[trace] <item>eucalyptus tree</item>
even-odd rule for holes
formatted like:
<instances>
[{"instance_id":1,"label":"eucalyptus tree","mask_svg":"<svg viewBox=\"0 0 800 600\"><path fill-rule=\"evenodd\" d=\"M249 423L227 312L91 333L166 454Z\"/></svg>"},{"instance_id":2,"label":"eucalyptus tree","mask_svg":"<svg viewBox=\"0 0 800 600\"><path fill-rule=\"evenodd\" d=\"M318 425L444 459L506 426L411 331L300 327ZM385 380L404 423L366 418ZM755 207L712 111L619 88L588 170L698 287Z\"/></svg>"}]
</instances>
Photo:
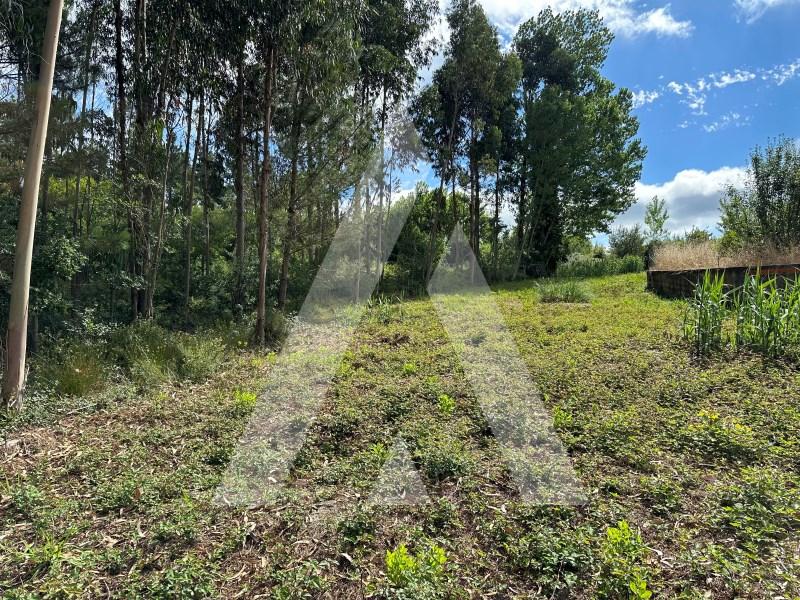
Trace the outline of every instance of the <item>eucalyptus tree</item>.
<instances>
[{"instance_id":1,"label":"eucalyptus tree","mask_svg":"<svg viewBox=\"0 0 800 600\"><path fill-rule=\"evenodd\" d=\"M379 100L378 121L379 149L380 155L378 173L378 222L377 257L382 253L383 214L386 201L386 126L390 110L413 92L419 69L429 65L434 47L432 42L426 35L437 13L438 3L434 0L368 0L363 14L361 28L360 83L366 101Z\"/></svg>"},{"instance_id":2,"label":"eucalyptus tree","mask_svg":"<svg viewBox=\"0 0 800 600\"><path fill-rule=\"evenodd\" d=\"M358 41L358 33L356 27L363 7L358 0L339 0L325 4L309 2L298 7L302 12L302 25L286 46L282 83L286 92L281 113L281 143L283 153L289 159L288 191L286 209L286 226L283 233L277 305L285 310L288 296L289 271L298 235L298 215L300 196L300 174L301 160L308 167L310 153L302 153L303 140L308 138L309 129L320 122L331 102L351 88L354 82L355 52ZM330 115L334 127L342 122L341 115Z\"/></svg>"},{"instance_id":3,"label":"eucalyptus tree","mask_svg":"<svg viewBox=\"0 0 800 600\"><path fill-rule=\"evenodd\" d=\"M449 61L442 67L442 79L449 98L450 110L453 121L451 132L454 136L459 130L456 124L460 120L463 134L463 155L466 160L469 185L469 238L475 258L480 261L481 184L480 166L485 154L486 136L490 134L486 127L487 116L491 112L496 94L496 80L501 61L500 47L496 29L491 25L481 5L475 0L455 0L447 15L451 33L447 54ZM451 160L455 162L458 144L456 138L449 145Z\"/></svg>"}]
</instances>

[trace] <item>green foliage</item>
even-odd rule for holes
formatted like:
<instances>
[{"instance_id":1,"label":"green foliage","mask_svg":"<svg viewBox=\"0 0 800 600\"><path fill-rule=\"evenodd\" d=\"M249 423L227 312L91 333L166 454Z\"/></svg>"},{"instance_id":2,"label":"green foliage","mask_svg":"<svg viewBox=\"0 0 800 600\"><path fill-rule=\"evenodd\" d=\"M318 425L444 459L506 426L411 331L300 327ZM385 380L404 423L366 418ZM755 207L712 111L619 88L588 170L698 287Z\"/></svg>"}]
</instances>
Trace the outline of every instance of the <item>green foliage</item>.
<instances>
[{"instance_id":1,"label":"green foliage","mask_svg":"<svg viewBox=\"0 0 800 600\"><path fill-rule=\"evenodd\" d=\"M727 532L731 532L753 552L758 552L783 539L800 525L800 490L797 478L771 470L764 470L750 467L742 470L739 480L731 484L718 486L714 494L720 509L715 515L715 525Z\"/></svg>"},{"instance_id":2,"label":"green foliage","mask_svg":"<svg viewBox=\"0 0 800 600\"><path fill-rule=\"evenodd\" d=\"M214 597L215 587L212 581L213 574L206 565L199 558L189 555L178 561L163 572L157 586L152 591L154 600L189 600L202 599Z\"/></svg>"},{"instance_id":3,"label":"green foliage","mask_svg":"<svg viewBox=\"0 0 800 600\"><path fill-rule=\"evenodd\" d=\"M455 409L456 405L455 400L446 394L440 394L438 398L438 406L439 410L443 415L447 416L451 416Z\"/></svg>"},{"instance_id":4,"label":"green foliage","mask_svg":"<svg viewBox=\"0 0 800 600\"><path fill-rule=\"evenodd\" d=\"M691 342L695 353L699 356L705 356L712 352L721 348L723 340L723 326L726 314L726 304L728 300L723 277L719 275L712 276L707 270L703 279L696 287L694 296L689 302L684 317L683 329L684 337Z\"/></svg>"},{"instance_id":5,"label":"green foliage","mask_svg":"<svg viewBox=\"0 0 800 600\"><path fill-rule=\"evenodd\" d=\"M136 323L115 332L110 343L112 355L129 373L136 382L145 386L152 385L174 378L195 381L201 381L215 371L224 360L225 349L221 339L213 335L203 334L190 335L170 332L152 322L147 321Z\"/></svg>"},{"instance_id":6,"label":"green foliage","mask_svg":"<svg viewBox=\"0 0 800 600\"><path fill-rule=\"evenodd\" d=\"M646 554L646 550L639 534L633 531L625 520L618 522L617 527L609 527L606 532L606 538L601 549L601 556L603 564L600 578L599 597L612 599L629 598L640 600L648 600L652 597L652 593L647 586L647 570L641 563Z\"/></svg>"},{"instance_id":7,"label":"green foliage","mask_svg":"<svg viewBox=\"0 0 800 600\"><path fill-rule=\"evenodd\" d=\"M664 240L668 235L666 227L666 223L669 219L669 214L666 207L666 201L655 195L651 201L647 204L644 221L647 231L647 236L650 241L658 242Z\"/></svg>"},{"instance_id":8,"label":"green foliage","mask_svg":"<svg viewBox=\"0 0 800 600\"><path fill-rule=\"evenodd\" d=\"M697 285L693 299L689 302L684 318L684 335L692 344L697 355L706 355L721 348L726 339L724 332L726 320L732 322L732 333L727 336L727 341L733 349L750 349L772 357L796 356L800 347L800 278L784 281L781 288L776 277L763 279L759 273L748 275L742 288L726 292L722 276L718 275L712 278L707 271L703 280Z\"/></svg>"},{"instance_id":9,"label":"green foliage","mask_svg":"<svg viewBox=\"0 0 800 600\"><path fill-rule=\"evenodd\" d=\"M756 147L751 154L750 163L743 191L731 187L720 204L721 212L721 227L723 231L723 244L729 248L765 245L783 249L800 244L800 198L800 150L795 140L784 137L769 141L766 148Z\"/></svg>"},{"instance_id":10,"label":"green foliage","mask_svg":"<svg viewBox=\"0 0 800 600\"><path fill-rule=\"evenodd\" d=\"M609 243L612 253L619 258L623 258L629 256L644 258L646 243L647 239L640 226L637 224L629 228L621 227L612 232L609 236Z\"/></svg>"},{"instance_id":11,"label":"green foliage","mask_svg":"<svg viewBox=\"0 0 800 600\"><path fill-rule=\"evenodd\" d=\"M48 384L54 386L58 393L70 396L83 396L101 389L105 386L110 375L109 366L102 359L97 349L93 345L79 343L69 344L65 342L60 356L52 360L40 362L39 378Z\"/></svg>"},{"instance_id":12,"label":"green foliage","mask_svg":"<svg viewBox=\"0 0 800 600\"><path fill-rule=\"evenodd\" d=\"M559 266L556 274L560 278L576 278L603 277L613 275L642 272L645 268L643 259L639 256L628 255L622 258L614 256L606 256L601 258L581 256L573 257Z\"/></svg>"},{"instance_id":13,"label":"green foliage","mask_svg":"<svg viewBox=\"0 0 800 600\"><path fill-rule=\"evenodd\" d=\"M541 302L548 303L588 303L591 299L591 295L586 286L575 280L568 279L566 280L557 280L541 283L537 286Z\"/></svg>"},{"instance_id":14,"label":"green foliage","mask_svg":"<svg viewBox=\"0 0 800 600\"><path fill-rule=\"evenodd\" d=\"M235 414L243 416L250 414L255 407L258 399L256 394L252 392L235 389L233 398Z\"/></svg>"},{"instance_id":15,"label":"green foliage","mask_svg":"<svg viewBox=\"0 0 800 600\"><path fill-rule=\"evenodd\" d=\"M387 577L392 585L397 588L424 588L425 584L437 584L444 574L444 568L447 561L447 555L443 548L434 544L414 555L410 554L405 544L401 544L394 550L387 551L385 560Z\"/></svg>"},{"instance_id":16,"label":"green foliage","mask_svg":"<svg viewBox=\"0 0 800 600\"><path fill-rule=\"evenodd\" d=\"M682 434L683 442L696 450L709 456L719 456L732 459L754 459L760 452L763 444L755 435L752 428L734 419L723 419L719 413L704 409L700 411L694 421L690 423Z\"/></svg>"}]
</instances>

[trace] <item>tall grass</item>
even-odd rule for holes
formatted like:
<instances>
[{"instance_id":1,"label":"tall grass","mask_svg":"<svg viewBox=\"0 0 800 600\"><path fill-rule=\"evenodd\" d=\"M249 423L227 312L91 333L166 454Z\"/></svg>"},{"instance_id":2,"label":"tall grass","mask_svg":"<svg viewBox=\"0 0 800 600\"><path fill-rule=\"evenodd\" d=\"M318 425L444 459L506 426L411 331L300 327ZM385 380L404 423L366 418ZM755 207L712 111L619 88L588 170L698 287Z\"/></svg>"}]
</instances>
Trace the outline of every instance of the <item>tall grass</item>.
<instances>
[{"instance_id":1,"label":"tall grass","mask_svg":"<svg viewBox=\"0 0 800 600\"><path fill-rule=\"evenodd\" d=\"M721 251L718 243L714 241L696 243L674 242L658 245L653 254L650 267L654 270L683 270L738 267L781 264L795 264L800 263L800 247L796 248L780 249L762 246L746 248L733 251Z\"/></svg>"},{"instance_id":2,"label":"tall grass","mask_svg":"<svg viewBox=\"0 0 800 600\"><path fill-rule=\"evenodd\" d=\"M544 303L587 303L591 301L591 294L584 284L574 280L556 280L539 283L537 287L539 293L540 301Z\"/></svg>"},{"instance_id":3,"label":"tall grass","mask_svg":"<svg viewBox=\"0 0 800 600\"><path fill-rule=\"evenodd\" d=\"M711 277L708 271L696 288L694 296L687 307L684 319L684 335L692 344L697 355L707 355L720 348L726 343L733 349L746 349L762 353L771 357L800 356L800 277L785 281L783 287L779 286L777 278L762 279L759 273L748 276L742 287L731 291L726 291L721 276Z\"/></svg>"}]
</instances>

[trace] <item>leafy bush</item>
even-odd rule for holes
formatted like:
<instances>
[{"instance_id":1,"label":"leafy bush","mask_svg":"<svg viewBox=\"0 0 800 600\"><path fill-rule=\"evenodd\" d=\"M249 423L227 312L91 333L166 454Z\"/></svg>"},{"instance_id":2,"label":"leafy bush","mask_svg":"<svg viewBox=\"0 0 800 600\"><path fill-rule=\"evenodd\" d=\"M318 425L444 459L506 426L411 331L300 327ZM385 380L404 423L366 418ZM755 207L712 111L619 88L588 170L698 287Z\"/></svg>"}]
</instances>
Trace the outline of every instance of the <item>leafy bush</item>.
<instances>
[{"instance_id":1,"label":"leafy bush","mask_svg":"<svg viewBox=\"0 0 800 600\"><path fill-rule=\"evenodd\" d=\"M591 299L591 295L586 286L577 281L571 280L566 280L562 281L554 281L540 284L538 287L541 302L550 303L564 302L571 303L588 303Z\"/></svg>"},{"instance_id":2,"label":"leafy bush","mask_svg":"<svg viewBox=\"0 0 800 600\"><path fill-rule=\"evenodd\" d=\"M557 274L558 278L588 278L640 272L644 271L645 267L644 260L639 256L628 255L622 258L612 256L598 257L589 257L583 256L575 257L558 267Z\"/></svg>"},{"instance_id":3,"label":"leafy bush","mask_svg":"<svg viewBox=\"0 0 800 600\"><path fill-rule=\"evenodd\" d=\"M644 257L645 251L646 237L640 226L637 224L629 228L620 228L616 230L609 235L609 243L612 253L616 256L622 258L628 256Z\"/></svg>"}]
</instances>

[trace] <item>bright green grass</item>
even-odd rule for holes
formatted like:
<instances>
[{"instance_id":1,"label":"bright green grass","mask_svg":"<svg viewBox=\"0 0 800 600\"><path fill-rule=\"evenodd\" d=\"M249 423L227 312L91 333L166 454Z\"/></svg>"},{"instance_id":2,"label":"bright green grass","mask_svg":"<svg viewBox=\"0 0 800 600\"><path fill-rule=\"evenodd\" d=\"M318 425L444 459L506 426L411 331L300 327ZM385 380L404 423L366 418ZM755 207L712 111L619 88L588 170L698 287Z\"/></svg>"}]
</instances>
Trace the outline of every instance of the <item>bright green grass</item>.
<instances>
[{"instance_id":1,"label":"bright green grass","mask_svg":"<svg viewBox=\"0 0 800 600\"><path fill-rule=\"evenodd\" d=\"M499 304L590 499L581 509L524 506L516 500L496 447L430 303L423 300L376 309L365 318L293 473L293 491L281 506L252 510L215 508L210 500L246 419L251 397L269 376L269 358L242 354L208 384L186 388L168 387L150 396L103 404L92 414L68 415L50 429L11 432L8 437L21 440L26 453L1 462L5 483L0 489L0 587L8 597L99 597L183 597L362 598L627 598L652 596L659 598L794 598L800 596L800 497L797 472L800 467L800 374L794 368L759 357L725 354L698 363L681 336L683 303L666 302L646 293L642 274L586 280L592 301L582 304L541 304L532 281L506 286L497 292ZM432 499L430 506L394 509L366 507L370 487L397 434L403 437ZM387 551L397 558L403 546L410 560L393 562L393 578L387 576ZM434 547L444 553L427 567L419 567Z\"/></svg>"}]
</instances>

